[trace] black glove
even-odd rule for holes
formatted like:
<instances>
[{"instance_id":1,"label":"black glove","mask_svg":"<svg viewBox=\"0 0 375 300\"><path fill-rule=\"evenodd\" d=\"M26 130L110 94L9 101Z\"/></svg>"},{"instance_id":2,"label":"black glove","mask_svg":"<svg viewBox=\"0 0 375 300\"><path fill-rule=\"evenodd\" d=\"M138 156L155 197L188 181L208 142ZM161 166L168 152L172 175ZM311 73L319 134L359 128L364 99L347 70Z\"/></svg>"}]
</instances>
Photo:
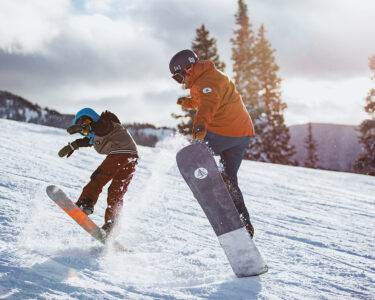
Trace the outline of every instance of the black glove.
<instances>
[{"instance_id":1,"label":"black glove","mask_svg":"<svg viewBox=\"0 0 375 300\"><path fill-rule=\"evenodd\" d=\"M192 136L194 140L197 139L201 140L202 139L206 136L207 131L205 127L206 126L201 125L197 125L193 127L193 132Z\"/></svg>"},{"instance_id":2,"label":"black glove","mask_svg":"<svg viewBox=\"0 0 375 300\"><path fill-rule=\"evenodd\" d=\"M67 158L71 156L73 153L75 149L76 151L79 147L76 141L75 141L71 143L70 143L66 146L63 147L58 153L59 156L62 157L66 156Z\"/></svg>"},{"instance_id":3,"label":"black glove","mask_svg":"<svg viewBox=\"0 0 375 300\"><path fill-rule=\"evenodd\" d=\"M79 125L75 124L67 128L68 133L71 134L78 133L82 133L86 135L90 133L92 129L90 124Z\"/></svg>"}]
</instances>

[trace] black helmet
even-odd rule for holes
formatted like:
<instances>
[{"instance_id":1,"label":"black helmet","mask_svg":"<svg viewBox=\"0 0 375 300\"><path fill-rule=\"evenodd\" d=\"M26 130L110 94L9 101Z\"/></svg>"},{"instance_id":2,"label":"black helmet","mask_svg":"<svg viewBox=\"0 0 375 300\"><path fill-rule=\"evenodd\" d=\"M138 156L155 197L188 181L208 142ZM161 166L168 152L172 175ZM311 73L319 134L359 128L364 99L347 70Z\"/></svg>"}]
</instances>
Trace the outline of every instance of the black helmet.
<instances>
[{"instance_id":1,"label":"black helmet","mask_svg":"<svg viewBox=\"0 0 375 300\"><path fill-rule=\"evenodd\" d=\"M173 78L180 83L182 83L183 79L186 75L186 70L188 70L192 67L190 66L195 64L198 60L197 56L193 51L189 50L183 50L174 55L170 61L169 68ZM181 75L176 77L175 79L175 75Z\"/></svg>"}]
</instances>

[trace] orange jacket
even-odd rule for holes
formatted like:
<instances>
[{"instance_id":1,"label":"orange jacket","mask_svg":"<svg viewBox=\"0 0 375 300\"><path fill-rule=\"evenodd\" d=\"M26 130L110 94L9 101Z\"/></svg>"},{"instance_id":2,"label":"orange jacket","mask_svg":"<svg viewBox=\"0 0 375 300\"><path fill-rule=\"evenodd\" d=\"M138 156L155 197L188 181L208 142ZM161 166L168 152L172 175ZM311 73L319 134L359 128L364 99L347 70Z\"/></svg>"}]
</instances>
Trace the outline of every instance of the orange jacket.
<instances>
[{"instance_id":1,"label":"orange jacket","mask_svg":"<svg viewBox=\"0 0 375 300\"><path fill-rule=\"evenodd\" d=\"M220 135L233 137L250 136L254 136L254 130L252 121L244 105L240 95L233 84L226 75L215 68L213 62L209 61L198 61L194 67L187 86L190 90L191 97L183 99L182 106L186 108L198 108L194 121L194 125L204 125L208 131Z\"/></svg>"}]
</instances>

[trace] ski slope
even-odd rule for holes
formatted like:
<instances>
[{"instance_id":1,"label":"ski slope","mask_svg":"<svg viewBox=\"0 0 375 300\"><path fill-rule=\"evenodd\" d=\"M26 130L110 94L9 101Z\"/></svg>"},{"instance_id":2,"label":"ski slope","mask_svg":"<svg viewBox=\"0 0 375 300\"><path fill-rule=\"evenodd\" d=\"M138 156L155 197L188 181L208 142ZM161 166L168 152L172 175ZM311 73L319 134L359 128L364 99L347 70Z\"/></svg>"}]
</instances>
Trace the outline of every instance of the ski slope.
<instances>
[{"instance_id":1,"label":"ski slope","mask_svg":"<svg viewBox=\"0 0 375 300\"><path fill-rule=\"evenodd\" d=\"M235 277L211 227L178 171L175 161L175 153L188 142L181 137L171 137L158 144L156 148L139 147L141 159L127 194L121 221L121 233L117 239L127 247L133 249L135 253L118 253L109 248L104 248L79 227L46 196L45 189L50 183L60 186L72 199L76 199L92 173L104 158L91 149L80 149L68 159L58 158L57 151L75 137L60 129L0 119L0 299L353 299L375 299L375 177L245 161L240 169L239 180L255 229L255 241L269 267L269 272L259 277L239 279ZM93 220L102 226L107 192L105 188L95 209Z\"/></svg>"}]
</instances>

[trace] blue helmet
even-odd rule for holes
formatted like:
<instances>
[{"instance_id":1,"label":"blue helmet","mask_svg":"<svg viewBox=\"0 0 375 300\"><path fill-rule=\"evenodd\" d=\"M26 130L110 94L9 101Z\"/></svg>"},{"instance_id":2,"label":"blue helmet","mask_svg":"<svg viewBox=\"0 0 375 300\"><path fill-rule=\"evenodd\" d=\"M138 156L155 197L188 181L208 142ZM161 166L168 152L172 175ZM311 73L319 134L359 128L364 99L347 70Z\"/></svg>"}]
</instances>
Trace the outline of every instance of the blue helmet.
<instances>
[{"instance_id":1,"label":"blue helmet","mask_svg":"<svg viewBox=\"0 0 375 300\"><path fill-rule=\"evenodd\" d=\"M100 119L100 115L96 113L93 109L89 108L84 108L77 112L77 113L73 122L73 124L82 124L82 121L86 119L96 122ZM90 138L90 144L93 144L95 134L96 133L92 132L88 135L85 136L89 138Z\"/></svg>"}]
</instances>

